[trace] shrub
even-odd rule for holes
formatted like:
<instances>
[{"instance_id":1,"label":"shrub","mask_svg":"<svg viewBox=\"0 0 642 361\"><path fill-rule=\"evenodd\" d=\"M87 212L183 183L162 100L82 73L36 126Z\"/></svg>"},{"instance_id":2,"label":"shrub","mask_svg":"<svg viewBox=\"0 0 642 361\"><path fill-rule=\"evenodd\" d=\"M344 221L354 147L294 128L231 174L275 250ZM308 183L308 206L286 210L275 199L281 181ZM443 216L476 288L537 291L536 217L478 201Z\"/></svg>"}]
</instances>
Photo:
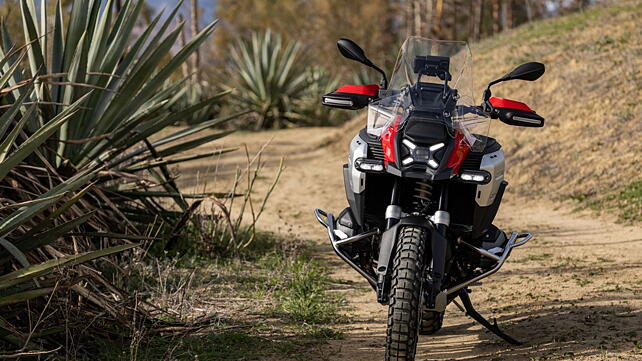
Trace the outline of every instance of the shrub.
<instances>
[{"instance_id":1,"label":"shrub","mask_svg":"<svg viewBox=\"0 0 642 361\"><path fill-rule=\"evenodd\" d=\"M179 104L180 95L189 82L176 77L177 70L213 31L216 23L209 24L184 47L176 49L177 39L183 27L182 23L171 29L181 2L163 20L162 12L141 30L136 25L144 2L123 1L120 12L114 11L112 1L80 0L72 2L69 20L63 28L63 11L60 2L56 6L52 28L48 28L45 6L38 15L33 0L21 0L21 8L26 46L16 47L4 27L0 47L0 199L0 306L4 315L0 322L0 340L23 350L55 348L60 333L76 327L91 327L85 321L97 317L96 325L103 328L114 322L139 327L141 322L151 322L158 311L138 304L135 295L117 288L96 269L97 263L64 271L60 269L136 247L138 241L163 239L168 247L198 207L190 199L226 194L183 194L178 188L169 165L223 153L228 149L181 157L182 152L223 137L230 132L198 134L201 130L221 124L236 115L204 121L197 125L168 134L166 128L218 102L221 94L193 104ZM118 258L112 258L113 279L118 280ZM27 320L39 320L34 326Z\"/></svg>"}]
</instances>

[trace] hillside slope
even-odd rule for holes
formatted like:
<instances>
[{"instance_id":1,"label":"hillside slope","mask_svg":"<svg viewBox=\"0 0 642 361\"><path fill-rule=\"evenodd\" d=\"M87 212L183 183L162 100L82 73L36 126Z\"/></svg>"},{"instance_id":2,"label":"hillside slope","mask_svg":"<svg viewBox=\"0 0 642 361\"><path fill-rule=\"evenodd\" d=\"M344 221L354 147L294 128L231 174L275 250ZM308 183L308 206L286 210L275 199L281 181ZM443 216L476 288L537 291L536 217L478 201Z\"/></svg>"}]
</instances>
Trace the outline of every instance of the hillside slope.
<instances>
[{"instance_id":1,"label":"hillside slope","mask_svg":"<svg viewBox=\"0 0 642 361\"><path fill-rule=\"evenodd\" d=\"M501 142L507 158L507 179L511 182L507 192L513 195L529 197L537 196L576 202L580 208L607 209L624 221L642 222L642 26L642 2L634 0L623 0L571 15L527 24L497 36L472 45L476 93L481 97L485 85L524 62L537 61L545 63L547 70L543 77L534 82L514 81L493 86L493 95L525 102L546 119L545 128L523 128L507 126L497 120L492 121L490 134ZM365 113L343 126L344 137L333 146L342 148L365 122Z\"/></svg>"},{"instance_id":2,"label":"hillside slope","mask_svg":"<svg viewBox=\"0 0 642 361\"><path fill-rule=\"evenodd\" d=\"M507 170L512 192L527 196L541 195L559 199L572 198L583 206L612 208L624 220L642 220L642 179L640 162L642 155L642 2L625 0L572 15L526 25L473 46L475 64L476 86L480 95L485 84L523 62L538 61L545 63L547 68L545 75L536 82L512 81L493 87L494 95L524 101L546 118L545 127L540 129L509 127L497 121L491 125L491 134L502 143L508 159Z\"/></svg>"}]
</instances>

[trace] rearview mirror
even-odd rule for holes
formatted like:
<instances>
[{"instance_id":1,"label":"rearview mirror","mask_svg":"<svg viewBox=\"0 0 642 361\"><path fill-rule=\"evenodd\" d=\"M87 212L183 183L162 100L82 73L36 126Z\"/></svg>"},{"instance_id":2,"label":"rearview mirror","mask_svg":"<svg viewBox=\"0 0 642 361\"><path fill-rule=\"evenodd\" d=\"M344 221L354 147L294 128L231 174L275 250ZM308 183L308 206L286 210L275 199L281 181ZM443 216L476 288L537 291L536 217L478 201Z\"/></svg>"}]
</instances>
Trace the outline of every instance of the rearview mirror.
<instances>
[{"instance_id":1,"label":"rearview mirror","mask_svg":"<svg viewBox=\"0 0 642 361\"><path fill-rule=\"evenodd\" d=\"M343 56L347 58L361 63L368 66L372 66L373 64L367 57L363 49L353 41L349 39L342 38L337 41L337 46L340 52Z\"/></svg>"},{"instance_id":2,"label":"rearview mirror","mask_svg":"<svg viewBox=\"0 0 642 361\"><path fill-rule=\"evenodd\" d=\"M490 89L492 85L502 82L510 80L522 80L533 81L538 79L544 74L545 70L545 65L541 63L537 62L530 62L521 65L517 67L510 72L504 75L504 76L489 83L483 95L484 107L488 112L491 108L487 103L490 98L492 93Z\"/></svg>"},{"instance_id":3,"label":"rearview mirror","mask_svg":"<svg viewBox=\"0 0 642 361\"><path fill-rule=\"evenodd\" d=\"M505 75L501 78L502 81L511 80L523 80L532 81L536 80L542 76L545 72L545 68L544 64L537 62L530 62L521 65L517 67L509 73Z\"/></svg>"},{"instance_id":4,"label":"rearview mirror","mask_svg":"<svg viewBox=\"0 0 642 361\"><path fill-rule=\"evenodd\" d=\"M382 74L383 79L381 84L383 89L386 89L388 83L386 75L384 71L372 63L367 57L363 49L353 41L345 38L342 38L337 41L337 46L341 54L346 58L356 61L374 69Z\"/></svg>"}]
</instances>

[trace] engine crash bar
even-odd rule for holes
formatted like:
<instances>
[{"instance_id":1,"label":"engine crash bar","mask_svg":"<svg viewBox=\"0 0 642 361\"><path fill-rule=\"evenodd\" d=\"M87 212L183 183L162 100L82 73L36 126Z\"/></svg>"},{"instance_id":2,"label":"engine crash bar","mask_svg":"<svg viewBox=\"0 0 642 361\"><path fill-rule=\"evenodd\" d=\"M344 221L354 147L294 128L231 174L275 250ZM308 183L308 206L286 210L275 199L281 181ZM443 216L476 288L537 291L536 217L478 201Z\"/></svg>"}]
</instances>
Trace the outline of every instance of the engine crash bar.
<instances>
[{"instance_id":1,"label":"engine crash bar","mask_svg":"<svg viewBox=\"0 0 642 361\"><path fill-rule=\"evenodd\" d=\"M513 232L507 243L501 256L496 256L491 253L473 246L464 242L468 246L473 248L481 254L489 258L496 260L497 264L491 269L473 278L446 290L446 294L450 295L472 284L497 272L503 265L513 248L518 247L526 243L532 238L532 234L528 233L519 233ZM524 238L518 242L517 240Z\"/></svg>"},{"instance_id":2,"label":"engine crash bar","mask_svg":"<svg viewBox=\"0 0 642 361\"><path fill-rule=\"evenodd\" d=\"M326 227L333 249L337 255L361 275L368 281L373 288L376 288L376 281L373 276L369 274L357 265L346 255L339 249L339 246L351 243L376 235L381 232L377 229L376 229L343 239L338 237L335 232L333 215L320 209L315 209L314 212L317 219L322 225Z\"/></svg>"}]
</instances>

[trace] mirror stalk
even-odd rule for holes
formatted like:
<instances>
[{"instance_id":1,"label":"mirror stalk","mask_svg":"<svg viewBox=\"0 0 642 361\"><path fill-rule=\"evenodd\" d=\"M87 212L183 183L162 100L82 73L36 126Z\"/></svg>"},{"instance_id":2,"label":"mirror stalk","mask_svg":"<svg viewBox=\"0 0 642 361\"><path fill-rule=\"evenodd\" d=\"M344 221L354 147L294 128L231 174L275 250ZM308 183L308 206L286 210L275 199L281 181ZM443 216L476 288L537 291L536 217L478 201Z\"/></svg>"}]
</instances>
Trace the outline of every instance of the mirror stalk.
<instances>
[{"instance_id":1,"label":"mirror stalk","mask_svg":"<svg viewBox=\"0 0 642 361\"><path fill-rule=\"evenodd\" d=\"M356 43L349 39L342 38L337 41L337 46L341 54L348 59L356 61L374 69L379 72L382 76L381 87L386 90L388 86L388 81L385 72L380 68L375 65L368 59L363 50Z\"/></svg>"},{"instance_id":2,"label":"mirror stalk","mask_svg":"<svg viewBox=\"0 0 642 361\"><path fill-rule=\"evenodd\" d=\"M380 85L382 89L387 89L388 87L388 81L387 77L385 73L382 69L377 66L373 64L372 64L369 66L378 72L382 75L382 78L380 82Z\"/></svg>"},{"instance_id":3,"label":"mirror stalk","mask_svg":"<svg viewBox=\"0 0 642 361\"><path fill-rule=\"evenodd\" d=\"M490 82L485 90L483 94L483 109L490 114L493 119L497 117L489 100L492 94L490 89L492 85L502 82L512 80L520 80L533 81L538 79L544 74L545 70L544 64L536 62L530 62L528 63L522 64L500 78Z\"/></svg>"}]
</instances>

